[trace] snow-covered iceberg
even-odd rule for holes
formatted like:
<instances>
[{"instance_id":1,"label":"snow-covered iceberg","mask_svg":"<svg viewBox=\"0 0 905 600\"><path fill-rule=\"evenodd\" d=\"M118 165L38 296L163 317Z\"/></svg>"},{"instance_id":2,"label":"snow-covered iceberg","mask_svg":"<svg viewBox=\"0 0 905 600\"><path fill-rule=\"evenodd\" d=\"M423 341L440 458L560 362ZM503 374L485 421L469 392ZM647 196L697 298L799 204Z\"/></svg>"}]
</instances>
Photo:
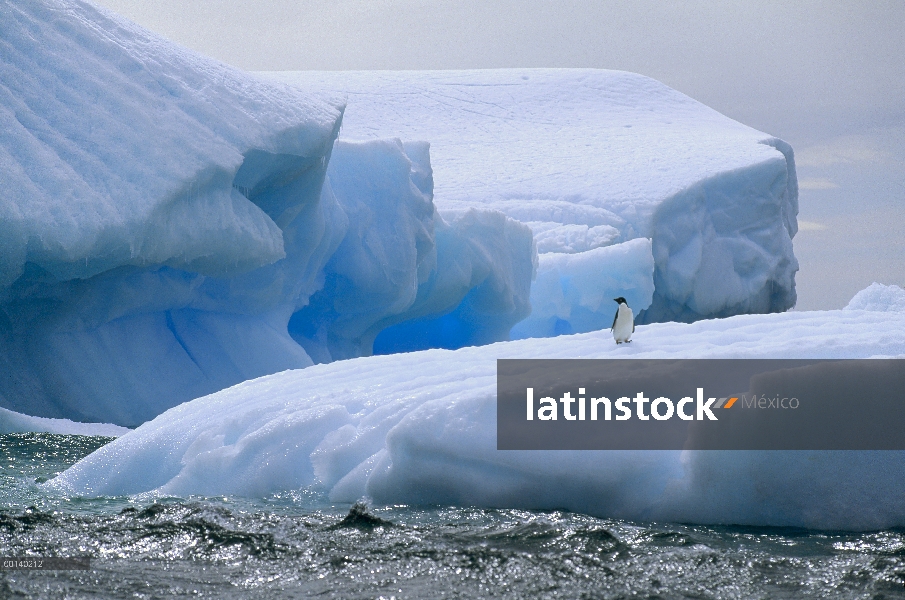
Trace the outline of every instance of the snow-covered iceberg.
<instances>
[{"instance_id":1,"label":"snow-covered iceberg","mask_svg":"<svg viewBox=\"0 0 905 600\"><path fill-rule=\"evenodd\" d=\"M387 140L335 144L344 106L193 54L121 18L79 0L4 2L0 2L0 373L0 406L31 415L136 425L177 404L254 377L334 359L371 353L373 339L384 329L409 319L430 322L455 312L460 344L506 340L510 326L529 313L528 296L535 260L530 229L496 212L471 210L445 221L434 209L428 144ZM433 342L428 335L416 342L427 347Z\"/></svg>"},{"instance_id":2,"label":"snow-covered iceberg","mask_svg":"<svg viewBox=\"0 0 905 600\"><path fill-rule=\"evenodd\" d=\"M834 358L905 357L905 311L840 310L731 317L727 319L639 326L630 345L616 346L608 332L515 341L453 351L437 350L355 359L267 376L179 406L95 452L46 485L69 494L110 495L142 493L262 495L309 485L323 486L335 501L352 502L366 495L378 503L418 503L562 509L627 519L865 529L905 525L905 455L901 452L716 452L496 451L496 360L500 358Z\"/></svg>"},{"instance_id":3,"label":"snow-covered iceberg","mask_svg":"<svg viewBox=\"0 0 905 600\"><path fill-rule=\"evenodd\" d=\"M184 401L263 375L356 356L490 343L515 337L554 335L605 328L612 318L612 297L626 296L642 322L785 310L794 303L796 184L791 150L782 142L745 127L648 78L627 73L590 70L516 70L459 72L283 74L292 85L246 73L197 55L82 0L0 0L0 372L0 406L29 415L137 425Z\"/></svg>"},{"instance_id":4,"label":"snow-covered iceberg","mask_svg":"<svg viewBox=\"0 0 905 600\"><path fill-rule=\"evenodd\" d=\"M317 289L304 261L285 258L302 244L314 258L334 244L329 231L318 240L309 236L310 222L323 218L319 198L326 165L340 122L342 108L192 54L120 18L80 1L0 3L0 215L0 368L11 376L0 379L0 401L9 408L34 415L135 425L178 403L254 376L312 363L272 314Z\"/></svg>"},{"instance_id":5,"label":"snow-covered iceberg","mask_svg":"<svg viewBox=\"0 0 905 600\"><path fill-rule=\"evenodd\" d=\"M651 303L633 306L643 322L696 319L788 310L796 301L794 275L798 268L791 241L797 230L797 182L792 149L784 142L736 122L648 77L624 72L584 69L506 69L469 71L335 72L274 72L266 75L306 90L320 90L347 99L341 139L371 139L389 136L430 140L438 210L478 206L496 209L534 228L539 252L583 252L644 237L652 240L654 294ZM566 324L567 330L586 331L577 320ZM601 257L597 267L602 273L608 267Z\"/></svg>"}]
</instances>

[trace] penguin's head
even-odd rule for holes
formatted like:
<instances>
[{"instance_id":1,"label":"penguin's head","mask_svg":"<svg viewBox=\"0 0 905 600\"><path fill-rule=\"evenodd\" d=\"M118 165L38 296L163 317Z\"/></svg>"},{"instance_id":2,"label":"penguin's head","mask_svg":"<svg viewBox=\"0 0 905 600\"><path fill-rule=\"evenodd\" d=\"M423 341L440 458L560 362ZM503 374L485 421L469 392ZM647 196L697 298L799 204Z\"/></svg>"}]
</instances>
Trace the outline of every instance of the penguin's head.
<instances>
[{"instance_id":1,"label":"penguin's head","mask_svg":"<svg viewBox=\"0 0 905 600\"><path fill-rule=\"evenodd\" d=\"M613 300L620 304L626 304L627 306L627 303L624 297L618 297Z\"/></svg>"}]
</instances>

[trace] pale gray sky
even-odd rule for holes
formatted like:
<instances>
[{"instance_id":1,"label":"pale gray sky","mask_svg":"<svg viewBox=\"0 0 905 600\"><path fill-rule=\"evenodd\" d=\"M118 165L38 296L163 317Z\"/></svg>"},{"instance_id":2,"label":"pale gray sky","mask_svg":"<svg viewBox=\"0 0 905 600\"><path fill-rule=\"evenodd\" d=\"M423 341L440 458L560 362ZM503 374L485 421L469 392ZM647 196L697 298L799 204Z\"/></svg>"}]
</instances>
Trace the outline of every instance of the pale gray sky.
<instances>
[{"instance_id":1,"label":"pale gray sky","mask_svg":"<svg viewBox=\"0 0 905 600\"><path fill-rule=\"evenodd\" d=\"M259 0L96 0L101 4L191 49L248 70L440 69L517 67L589 67L628 70L651 76L738 120L791 142L798 156L803 230L794 240L800 263L798 309L842 307L854 293L874 280L905 285L905 7L903 0L840 1L690 0L674 3L644 0Z\"/></svg>"}]
</instances>

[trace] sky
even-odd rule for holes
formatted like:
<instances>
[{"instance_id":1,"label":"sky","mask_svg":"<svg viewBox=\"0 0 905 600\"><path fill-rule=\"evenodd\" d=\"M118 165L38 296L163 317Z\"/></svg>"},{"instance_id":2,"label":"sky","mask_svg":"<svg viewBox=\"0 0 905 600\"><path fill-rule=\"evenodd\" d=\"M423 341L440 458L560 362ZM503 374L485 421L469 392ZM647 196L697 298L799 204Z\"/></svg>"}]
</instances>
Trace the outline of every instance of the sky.
<instances>
[{"instance_id":1,"label":"sky","mask_svg":"<svg viewBox=\"0 0 905 600\"><path fill-rule=\"evenodd\" d=\"M192 49L247 70L452 69L524 67L588 67L632 71L653 77L741 122L786 140L795 150L800 188L800 231L793 241L801 267L797 279L799 301L796 310L841 308L858 291L874 281L905 286L905 2L898 0L849 1L687 0L682 2L577 0L303 0L100 0L96 2Z\"/></svg>"}]
</instances>

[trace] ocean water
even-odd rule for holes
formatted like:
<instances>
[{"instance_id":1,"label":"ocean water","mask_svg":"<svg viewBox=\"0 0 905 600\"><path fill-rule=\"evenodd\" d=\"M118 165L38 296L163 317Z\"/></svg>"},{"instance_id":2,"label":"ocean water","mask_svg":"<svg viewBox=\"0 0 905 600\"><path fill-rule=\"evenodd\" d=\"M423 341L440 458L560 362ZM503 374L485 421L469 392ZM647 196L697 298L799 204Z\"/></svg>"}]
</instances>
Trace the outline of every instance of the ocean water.
<instances>
[{"instance_id":1,"label":"ocean water","mask_svg":"<svg viewBox=\"0 0 905 600\"><path fill-rule=\"evenodd\" d=\"M178 498L142 497L70 498L46 493L39 484L105 443L108 438L35 434L0 435L0 557L90 557L90 570L0 570L0 598L308 598L871 598L905 598L905 530L852 533L792 529L625 522L565 512L447 507L337 505L329 502L317 488L252 500L232 497Z\"/></svg>"}]
</instances>

